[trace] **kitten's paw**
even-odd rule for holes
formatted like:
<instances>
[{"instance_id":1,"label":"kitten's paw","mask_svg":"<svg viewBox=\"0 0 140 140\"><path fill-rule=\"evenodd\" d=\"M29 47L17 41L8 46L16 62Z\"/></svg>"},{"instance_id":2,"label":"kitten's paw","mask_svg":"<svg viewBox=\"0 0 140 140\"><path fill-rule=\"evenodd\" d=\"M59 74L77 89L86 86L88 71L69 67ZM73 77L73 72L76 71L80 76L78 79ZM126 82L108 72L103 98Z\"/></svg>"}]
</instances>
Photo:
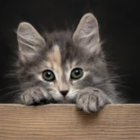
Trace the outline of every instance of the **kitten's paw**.
<instances>
[{"instance_id":1,"label":"kitten's paw","mask_svg":"<svg viewBox=\"0 0 140 140\"><path fill-rule=\"evenodd\" d=\"M77 103L77 107L88 113L93 112L95 112L100 111L98 110L106 104L112 103L111 102L110 98L109 100L108 97L103 93L101 93L103 92L97 89L89 88L85 88L87 89L81 90L82 91L78 94L76 102Z\"/></svg>"},{"instance_id":2,"label":"kitten's paw","mask_svg":"<svg viewBox=\"0 0 140 140\"><path fill-rule=\"evenodd\" d=\"M20 99L23 104L30 105L34 105L43 104L47 103L48 100L50 100L50 96L46 91L46 90L40 87L35 87L31 88L27 90L22 93L21 92Z\"/></svg>"}]
</instances>

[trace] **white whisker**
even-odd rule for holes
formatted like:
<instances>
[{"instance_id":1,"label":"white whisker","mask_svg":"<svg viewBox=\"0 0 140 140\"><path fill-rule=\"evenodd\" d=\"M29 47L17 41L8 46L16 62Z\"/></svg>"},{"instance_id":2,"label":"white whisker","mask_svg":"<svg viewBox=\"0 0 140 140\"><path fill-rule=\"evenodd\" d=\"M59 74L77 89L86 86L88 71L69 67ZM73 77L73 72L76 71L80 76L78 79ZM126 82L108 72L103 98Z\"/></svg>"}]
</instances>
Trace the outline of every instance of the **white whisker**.
<instances>
[{"instance_id":1,"label":"white whisker","mask_svg":"<svg viewBox=\"0 0 140 140\"><path fill-rule=\"evenodd\" d=\"M2 100L7 97L11 94L13 94L13 93L17 95L17 91L19 93L20 92L24 90L25 89L21 89L19 90L15 90L11 92L6 93L0 96L0 100Z\"/></svg>"},{"instance_id":2,"label":"white whisker","mask_svg":"<svg viewBox=\"0 0 140 140\"><path fill-rule=\"evenodd\" d=\"M12 86L8 86L4 88L0 89L0 91L7 90L5 89L10 89L18 87L19 86L16 85Z\"/></svg>"}]
</instances>

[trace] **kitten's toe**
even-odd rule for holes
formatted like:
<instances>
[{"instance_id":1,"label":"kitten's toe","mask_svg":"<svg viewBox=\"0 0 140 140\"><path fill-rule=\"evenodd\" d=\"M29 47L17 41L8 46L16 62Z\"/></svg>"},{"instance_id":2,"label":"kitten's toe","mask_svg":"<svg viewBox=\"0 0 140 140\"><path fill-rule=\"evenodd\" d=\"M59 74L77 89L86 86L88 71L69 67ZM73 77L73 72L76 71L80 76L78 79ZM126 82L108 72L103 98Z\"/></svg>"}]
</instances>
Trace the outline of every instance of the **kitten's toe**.
<instances>
[{"instance_id":1,"label":"kitten's toe","mask_svg":"<svg viewBox=\"0 0 140 140\"><path fill-rule=\"evenodd\" d=\"M99 110L99 106L96 100L98 99L94 99L97 97L93 97L90 95L82 95L78 98L77 99L77 106L78 108L83 110L83 111L88 113L93 112L97 112Z\"/></svg>"},{"instance_id":2,"label":"kitten's toe","mask_svg":"<svg viewBox=\"0 0 140 140\"><path fill-rule=\"evenodd\" d=\"M20 95L20 99L22 103L22 104L29 105L33 104L34 103L34 99L28 94L23 93L25 94Z\"/></svg>"},{"instance_id":3,"label":"kitten's toe","mask_svg":"<svg viewBox=\"0 0 140 140\"><path fill-rule=\"evenodd\" d=\"M36 88L32 88L27 90L20 95L20 99L23 104L28 105L38 105L45 104L49 103L50 97L48 93L47 95L47 93L43 88L37 87Z\"/></svg>"},{"instance_id":4,"label":"kitten's toe","mask_svg":"<svg viewBox=\"0 0 140 140\"><path fill-rule=\"evenodd\" d=\"M84 89L77 97L77 106L78 108L83 110L84 111L88 113L95 112L99 111L101 107L102 107L106 104L109 103L109 102L106 97L101 94L101 93L96 90L89 89L87 90L84 91Z\"/></svg>"}]
</instances>

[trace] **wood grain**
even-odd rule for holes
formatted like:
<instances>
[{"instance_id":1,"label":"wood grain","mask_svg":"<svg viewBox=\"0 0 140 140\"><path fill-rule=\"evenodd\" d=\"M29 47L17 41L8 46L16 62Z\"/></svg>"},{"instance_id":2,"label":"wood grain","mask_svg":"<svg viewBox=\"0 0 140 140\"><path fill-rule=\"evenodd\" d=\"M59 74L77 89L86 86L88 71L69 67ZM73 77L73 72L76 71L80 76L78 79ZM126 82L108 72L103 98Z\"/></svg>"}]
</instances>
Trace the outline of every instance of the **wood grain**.
<instances>
[{"instance_id":1,"label":"wood grain","mask_svg":"<svg viewBox=\"0 0 140 140\"><path fill-rule=\"evenodd\" d=\"M140 140L140 105L107 105L103 108L98 113L88 114L85 113L76 109L75 105L47 105L34 107L34 106L10 105L5 105L1 104L0 107L0 140Z\"/></svg>"}]
</instances>

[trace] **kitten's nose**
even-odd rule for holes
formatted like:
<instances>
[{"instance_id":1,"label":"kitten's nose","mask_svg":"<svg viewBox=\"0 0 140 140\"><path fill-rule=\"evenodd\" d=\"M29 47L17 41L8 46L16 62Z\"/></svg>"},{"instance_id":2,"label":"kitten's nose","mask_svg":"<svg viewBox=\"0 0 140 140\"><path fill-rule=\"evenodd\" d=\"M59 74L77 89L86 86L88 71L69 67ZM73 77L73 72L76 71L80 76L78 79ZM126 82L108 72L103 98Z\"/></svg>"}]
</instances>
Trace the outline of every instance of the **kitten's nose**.
<instances>
[{"instance_id":1,"label":"kitten's nose","mask_svg":"<svg viewBox=\"0 0 140 140\"><path fill-rule=\"evenodd\" d=\"M65 97L67 95L68 91L69 90L63 90L59 92Z\"/></svg>"}]
</instances>

